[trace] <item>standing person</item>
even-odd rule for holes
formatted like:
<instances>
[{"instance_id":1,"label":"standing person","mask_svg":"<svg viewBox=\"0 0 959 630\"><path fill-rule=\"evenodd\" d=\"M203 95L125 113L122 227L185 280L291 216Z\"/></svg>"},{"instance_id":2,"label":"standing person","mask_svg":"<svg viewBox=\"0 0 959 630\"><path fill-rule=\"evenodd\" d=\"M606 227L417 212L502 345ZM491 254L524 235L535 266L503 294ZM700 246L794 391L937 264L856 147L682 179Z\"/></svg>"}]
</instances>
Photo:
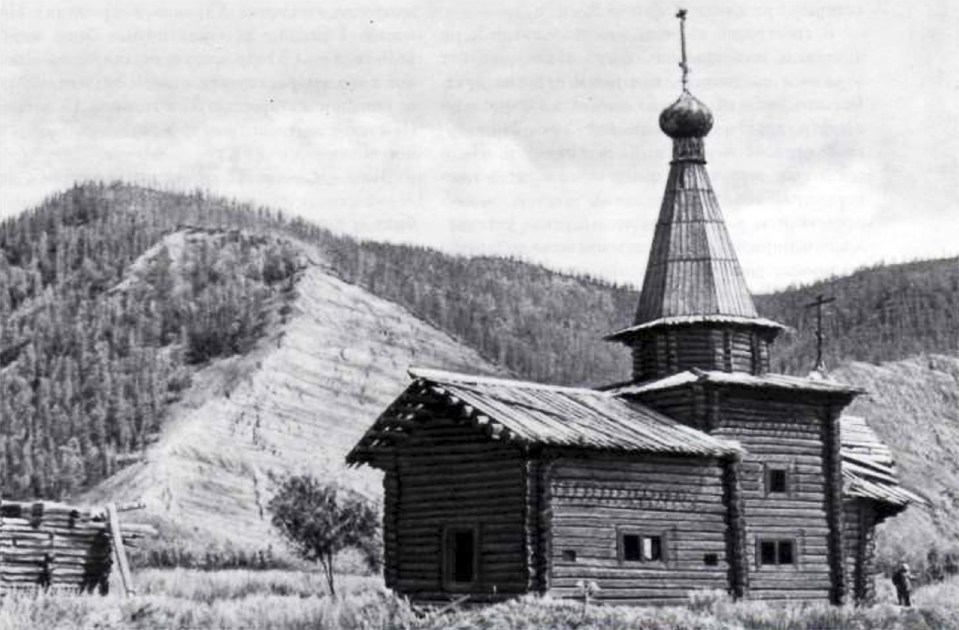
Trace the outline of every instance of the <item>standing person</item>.
<instances>
[{"instance_id":1,"label":"standing person","mask_svg":"<svg viewBox=\"0 0 959 630\"><path fill-rule=\"evenodd\" d=\"M893 574L892 579L893 584L896 588L899 606L910 607L911 581L913 577L910 572L909 565L903 561Z\"/></svg>"}]
</instances>

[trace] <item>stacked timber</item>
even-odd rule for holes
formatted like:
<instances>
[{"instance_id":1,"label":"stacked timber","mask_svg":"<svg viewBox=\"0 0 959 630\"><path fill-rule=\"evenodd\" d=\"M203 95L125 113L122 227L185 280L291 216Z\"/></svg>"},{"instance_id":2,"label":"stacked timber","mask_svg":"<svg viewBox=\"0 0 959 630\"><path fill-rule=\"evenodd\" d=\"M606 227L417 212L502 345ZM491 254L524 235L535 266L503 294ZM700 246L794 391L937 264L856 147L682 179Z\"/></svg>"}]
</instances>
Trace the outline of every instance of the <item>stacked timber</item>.
<instances>
[{"instance_id":1,"label":"stacked timber","mask_svg":"<svg viewBox=\"0 0 959 630\"><path fill-rule=\"evenodd\" d=\"M0 590L31 588L54 588L84 592L106 592L114 553L110 524L104 512L53 502L21 502L3 501L0 505ZM128 525L120 530L122 538L130 540L152 532L149 526Z\"/></svg>"},{"instance_id":2,"label":"stacked timber","mask_svg":"<svg viewBox=\"0 0 959 630\"><path fill-rule=\"evenodd\" d=\"M56 503L18 503L5 501L0 508L0 583L3 589L40 586L72 586L87 592L99 587L108 579L111 563L111 545L106 523L95 521L91 511Z\"/></svg>"}]
</instances>

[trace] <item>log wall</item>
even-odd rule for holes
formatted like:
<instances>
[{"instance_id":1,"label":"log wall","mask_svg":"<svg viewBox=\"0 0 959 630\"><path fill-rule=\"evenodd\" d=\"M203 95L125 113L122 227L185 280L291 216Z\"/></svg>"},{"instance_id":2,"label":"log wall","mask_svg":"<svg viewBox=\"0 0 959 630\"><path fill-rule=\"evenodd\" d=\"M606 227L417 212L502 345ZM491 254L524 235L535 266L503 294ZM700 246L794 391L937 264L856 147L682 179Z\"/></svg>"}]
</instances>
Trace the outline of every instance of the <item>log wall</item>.
<instances>
[{"instance_id":1,"label":"log wall","mask_svg":"<svg viewBox=\"0 0 959 630\"><path fill-rule=\"evenodd\" d=\"M546 540L550 515L547 509L548 501L543 483L548 464L543 458L537 456L527 459L525 466L526 485L524 530L526 550L526 563L529 568L528 573L527 590L531 592L544 593L548 588L545 568L547 564Z\"/></svg>"},{"instance_id":2,"label":"log wall","mask_svg":"<svg viewBox=\"0 0 959 630\"><path fill-rule=\"evenodd\" d=\"M735 599L741 599L748 593L749 581L749 569L746 551L746 522L744 512L744 502L742 494L742 462L740 456L723 459L723 475L724 502L726 507L726 544L728 563L728 578L729 592Z\"/></svg>"},{"instance_id":3,"label":"log wall","mask_svg":"<svg viewBox=\"0 0 959 630\"><path fill-rule=\"evenodd\" d=\"M676 326L651 329L643 333L632 342L634 380L639 381L666 376L693 368L755 374L765 373L769 370L768 334L748 327L698 324L694 326Z\"/></svg>"},{"instance_id":4,"label":"log wall","mask_svg":"<svg viewBox=\"0 0 959 630\"><path fill-rule=\"evenodd\" d=\"M577 580L595 580L601 588L598 598L611 603L680 603L695 589L727 589L730 568L727 559L727 522L729 511L725 500L722 465L716 460L639 455L630 457L563 458L555 460L549 477L550 517L550 593L562 597L575 596ZM619 529L663 537L664 562L629 562L620 560ZM704 562L707 554L715 555L716 565L710 566Z\"/></svg>"},{"instance_id":5,"label":"log wall","mask_svg":"<svg viewBox=\"0 0 959 630\"><path fill-rule=\"evenodd\" d=\"M875 527L877 523L875 505L870 501L859 499L849 499L844 502L845 536L844 545L847 591L857 604L871 604L875 598Z\"/></svg>"},{"instance_id":6,"label":"log wall","mask_svg":"<svg viewBox=\"0 0 959 630\"><path fill-rule=\"evenodd\" d=\"M400 480L394 458L393 467L385 468L383 478L384 492L383 525L384 563L383 567L384 581L386 587L394 589L398 588L397 579L399 568L399 540L398 503L401 492Z\"/></svg>"},{"instance_id":7,"label":"log wall","mask_svg":"<svg viewBox=\"0 0 959 630\"><path fill-rule=\"evenodd\" d=\"M775 395L761 392L719 390L719 396L709 397L717 405L714 435L738 441L747 449L741 464L743 508L746 525L746 553L749 570L748 596L755 599L794 599L827 600L833 593L833 559L830 553L830 502L829 466L824 445L824 428L828 411L820 401L796 400L797 396ZM795 563L787 566L759 565L758 546L761 539L794 540ZM785 469L787 473L787 493L768 493L766 477L769 468Z\"/></svg>"},{"instance_id":8,"label":"log wall","mask_svg":"<svg viewBox=\"0 0 959 630\"><path fill-rule=\"evenodd\" d=\"M49 587L90 592L104 588L111 568L111 543L108 525L101 519L95 519L90 511L53 503L24 503L4 501L0 507L0 585L3 590L26 588Z\"/></svg>"},{"instance_id":9,"label":"log wall","mask_svg":"<svg viewBox=\"0 0 959 630\"><path fill-rule=\"evenodd\" d=\"M471 601L493 601L526 592L530 588L529 507L531 493L526 480L528 463L521 450L490 439L475 429L460 422L434 417L428 424L418 428L396 450L392 469L385 475L384 546L387 583L398 592L418 600L448 602L451 594L471 593ZM478 581L467 589L444 581L443 534L449 526L474 527L478 536Z\"/></svg>"},{"instance_id":10,"label":"log wall","mask_svg":"<svg viewBox=\"0 0 959 630\"><path fill-rule=\"evenodd\" d=\"M823 459L825 475L825 507L829 529L827 538L832 587L830 594L830 601L837 605L845 604L847 600L846 563L844 552L844 531L845 527L841 445L839 418L842 407L837 405L825 405L825 420L822 425Z\"/></svg>"},{"instance_id":11,"label":"log wall","mask_svg":"<svg viewBox=\"0 0 959 630\"><path fill-rule=\"evenodd\" d=\"M648 406L673 419L703 431L708 421L704 406L706 399L704 388L698 384L691 384L686 387L651 391L642 394L637 400L642 404Z\"/></svg>"}]
</instances>

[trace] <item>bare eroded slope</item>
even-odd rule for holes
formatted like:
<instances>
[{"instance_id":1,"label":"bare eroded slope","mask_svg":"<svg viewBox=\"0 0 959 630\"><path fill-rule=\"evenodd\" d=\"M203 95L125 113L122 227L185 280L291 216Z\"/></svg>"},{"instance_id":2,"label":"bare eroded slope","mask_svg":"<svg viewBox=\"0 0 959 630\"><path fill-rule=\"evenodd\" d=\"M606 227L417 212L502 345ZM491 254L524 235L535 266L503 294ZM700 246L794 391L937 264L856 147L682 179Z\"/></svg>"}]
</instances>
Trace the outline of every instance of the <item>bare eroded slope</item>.
<instances>
[{"instance_id":1,"label":"bare eroded slope","mask_svg":"<svg viewBox=\"0 0 959 630\"><path fill-rule=\"evenodd\" d=\"M84 501L144 499L150 514L196 533L199 538L229 539L234 545L261 548L274 541L265 507L277 479L288 473L309 472L350 486L378 498L380 479L371 469L346 470L343 457L380 412L410 382L406 370L412 364L491 373L498 371L472 350L397 306L334 277L318 264L309 263L299 279L289 321L270 332L246 355L215 361L198 372L182 400L174 405L159 441L148 450L143 462L130 466L86 494Z\"/></svg>"}]
</instances>

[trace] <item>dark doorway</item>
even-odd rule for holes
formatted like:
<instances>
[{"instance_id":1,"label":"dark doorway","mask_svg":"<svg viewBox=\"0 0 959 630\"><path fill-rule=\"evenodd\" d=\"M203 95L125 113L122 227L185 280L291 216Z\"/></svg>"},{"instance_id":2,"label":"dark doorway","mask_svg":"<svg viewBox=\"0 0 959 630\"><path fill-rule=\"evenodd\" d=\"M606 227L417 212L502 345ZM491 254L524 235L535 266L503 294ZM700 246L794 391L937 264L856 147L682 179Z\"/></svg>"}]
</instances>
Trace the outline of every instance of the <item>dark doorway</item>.
<instances>
[{"instance_id":1,"label":"dark doorway","mask_svg":"<svg viewBox=\"0 0 959 630\"><path fill-rule=\"evenodd\" d=\"M446 547L447 569L447 582L454 584L467 584L475 582L477 578L476 564L477 556L476 531L472 528L452 528L447 531Z\"/></svg>"}]
</instances>

